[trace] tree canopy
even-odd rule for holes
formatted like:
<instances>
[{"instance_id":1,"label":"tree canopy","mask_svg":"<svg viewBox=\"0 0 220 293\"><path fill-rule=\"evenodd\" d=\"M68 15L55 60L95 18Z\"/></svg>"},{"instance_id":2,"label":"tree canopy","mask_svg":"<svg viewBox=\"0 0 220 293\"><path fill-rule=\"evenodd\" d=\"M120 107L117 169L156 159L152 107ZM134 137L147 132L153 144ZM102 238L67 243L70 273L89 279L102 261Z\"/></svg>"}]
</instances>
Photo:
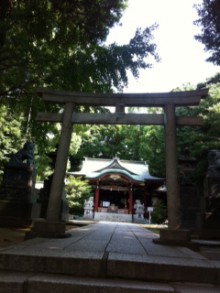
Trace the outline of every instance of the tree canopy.
<instances>
[{"instance_id":1,"label":"tree canopy","mask_svg":"<svg viewBox=\"0 0 220 293\"><path fill-rule=\"evenodd\" d=\"M20 140L32 139L36 145L37 160L41 163L46 162L44 155L56 146L58 129L56 125L45 123L36 123L35 118L38 111L61 111L58 105L48 105L43 103L35 93L36 88L41 87L83 92L110 92L116 90L122 90L128 81L127 73L129 69L136 78L140 68L151 68L150 56L157 60L156 46L153 42L153 32L157 25L153 25L143 30L138 29L128 44L119 46L115 43L106 45L105 41L111 27L119 23L123 12L126 7L127 0L63 0L44 0L40 1L32 0L2 0L0 4L0 96L2 103L7 103L8 114L16 111L16 117L19 117ZM4 149L4 153L11 152L10 146ZM81 108L77 111L90 111L91 109Z\"/></svg>"},{"instance_id":2,"label":"tree canopy","mask_svg":"<svg viewBox=\"0 0 220 293\"><path fill-rule=\"evenodd\" d=\"M155 46L152 42L152 33L154 26L147 28L143 31L138 30L128 45L120 46L113 44L106 46L104 42L110 29L114 24L119 22L121 16L126 6L126 0L74 0L70 1L48 0L38 1L32 0L10 1L5 0L0 3L0 12L2 16L0 23L0 97L17 96L32 93L34 87L42 86L69 90L93 92L102 91L111 91L112 87L119 88L127 83L127 77L126 70L130 69L134 75L138 76L138 69L151 66L146 59L150 54L156 57Z\"/></svg>"},{"instance_id":3,"label":"tree canopy","mask_svg":"<svg viewBox=\"0 0 220 293\"><path fill-rule=\"evenodd\" d=\"M220 65L220 1L218 0L203 0L203 3L200 5L196 5L197 8L199 19L194 23L201 27L201 33L196 36L196 39L204 44L206 49L210 54L210 56L207 60L217 65Z\"/></svg>"}]
</instances>

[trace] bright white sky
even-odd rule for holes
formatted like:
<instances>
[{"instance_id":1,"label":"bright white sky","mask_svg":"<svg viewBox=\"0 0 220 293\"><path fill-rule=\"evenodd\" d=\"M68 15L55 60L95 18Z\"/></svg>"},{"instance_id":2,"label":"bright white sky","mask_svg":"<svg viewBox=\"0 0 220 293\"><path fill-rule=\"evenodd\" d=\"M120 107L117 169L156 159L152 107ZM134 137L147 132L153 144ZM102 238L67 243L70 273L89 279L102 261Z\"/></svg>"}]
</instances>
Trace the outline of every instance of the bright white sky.
<instances>
[{"instance_id":1,"label":"bright white sky","mask_svg":"<svg viewBox=\"0 0 220 293\"><path fill-rule=\"evenodd\" d=\"M204 51L204 45L195 40L194 36L199 32L199 28L192 24L198 18L197 11L193 8L193 4L199 4L203 0L129 0L127 8L121 20L121 26L117 26L111 30L108 38L107 43L115 42L119 44L126 44L134 36L135 32L138 27L144 28L149 26L156 22L160 26L153 32L154 38L153 42L157 44L157 51L161 59L159 63L154 62L152 68L141 71L138 81L131 77L129 79L129 83L128 88L124 88L124 92L167 92L189 83L195 85L220 72L220 67L214 66L212 63L204 61L208 58L208 53Z\"/></svg>"}]
</instances>

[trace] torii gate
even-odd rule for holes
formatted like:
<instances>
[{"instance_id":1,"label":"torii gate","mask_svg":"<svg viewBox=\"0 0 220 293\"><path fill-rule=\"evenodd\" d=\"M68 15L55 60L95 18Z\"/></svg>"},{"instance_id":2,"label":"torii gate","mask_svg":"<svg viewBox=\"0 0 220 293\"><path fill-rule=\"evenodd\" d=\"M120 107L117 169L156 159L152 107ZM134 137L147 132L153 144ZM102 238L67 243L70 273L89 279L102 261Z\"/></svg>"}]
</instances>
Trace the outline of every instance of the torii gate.
<instances>
[{"instance_id":1,"label":"torii gate","mask_svg":"<svg viewBox=\"0 0 220 293\"><path fill-rule=\"evenodd\" d=\"M201 117L177 117L175 114L175 108L181 106L194 106L199 104L201 99L206 98L208 94L208 89L180 92L158 93L139 93L111 94L93 94L55 91L48 89L43 89L38 91L45 102L58 103L64 104L64 110L62 114L50 113L38 113L37 120L43 122L61 122L62 126L53 179L51 187L46 220L36 220L34 223L34 229L37 234L54 237L65 234L65 224L59 220L60 207L65 175L73 124L104 124L151 125L164 125L165 129L166 163L167 206L168 208L168 231L179 231L181 222L180 213L180 195L178 182L176 136L176 126L201 126L203 122ZM74 112L75 105L94 106L106 106L115 107L115 113L98 113L94 114L88 113L80 113ZM125 107L159 107L164 109L163 114L131 114L125 113Z\"/></svg>"}]
</instances>

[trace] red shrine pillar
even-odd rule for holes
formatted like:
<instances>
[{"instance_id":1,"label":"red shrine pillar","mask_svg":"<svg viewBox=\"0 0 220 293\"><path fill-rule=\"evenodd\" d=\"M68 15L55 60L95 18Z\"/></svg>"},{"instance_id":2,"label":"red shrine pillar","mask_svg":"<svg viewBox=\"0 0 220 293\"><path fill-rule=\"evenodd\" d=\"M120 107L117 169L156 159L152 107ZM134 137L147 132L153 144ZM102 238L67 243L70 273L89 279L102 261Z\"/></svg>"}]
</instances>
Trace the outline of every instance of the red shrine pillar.
<instances>
[{"instance_id":1,"label":"red shrine pillar","mask_svg":"<svg viewBox=\"0 0 220 293\"><path fill-rule=\"evenodd\" d=\"M144 211L144 217L146 217L146 213L147 203L147 192L146 188L144 188L143 193L143 197Z\"/></svg>"},{"instance_id":2,"label":"red shrine pillar","mask_svg":"<svg viewBox=\"0 0 220 293\"><path fill-rule=\"evenodd\" d=\"M99 183L97 183L95 194L94 205L94 211L97 212L98 210L99 196Z\"/></svg>"},{"instance_id":3,"label":"red shrine pillar","mask_svg":"<svg viewBox=\"0 0 220 293\"><path fill-rule=\"evenodd\" d=\"M146 209L147 203L147 192L146 188L144 188L143 195L143 200L144 206Z\"/></svg>"},{"instance_id":4,"label":"red shrine pillar","mask_svg":"<svg viewBox=\"0 0 220 293\"><path fill-rule=\"evenodd\" d=\"M128 201L129 205L129 211L128 209L129 214L132 214L133 206L133 195L132 186L131 184L129 191L129 197Z\"/></svg>"}]
</instances>

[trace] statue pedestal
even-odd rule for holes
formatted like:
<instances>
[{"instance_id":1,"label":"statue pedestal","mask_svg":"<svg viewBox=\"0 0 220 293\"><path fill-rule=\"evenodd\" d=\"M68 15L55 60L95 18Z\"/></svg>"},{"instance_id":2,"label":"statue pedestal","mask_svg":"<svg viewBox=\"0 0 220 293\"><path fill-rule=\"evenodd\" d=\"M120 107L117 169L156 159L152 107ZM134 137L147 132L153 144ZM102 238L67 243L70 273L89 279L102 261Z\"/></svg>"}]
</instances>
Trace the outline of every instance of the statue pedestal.
<instances>
[{"instance_id":1,"label":"statue pedestal","mask_svg":"<svg viewBox=\"0 0 220 293\"><path fill-rule=\"evenodd\" d=\"M220 150L210 150L208 153L208 161L209 165L204 183L204 203L203 220L199 234L200 237L208 239L220 239Z\"/></svg>"},{"instance_id":2,"label":"statue pedestal","mask_svg":"<svg viewBox=\"0 0 220 293\"><path fill-rule=\"evenodd\" d=\"M5 225L12 226L26 226L31 224L32 218L32 208L36 200L36 196L34 188L35 180L35 169L31 166L27 164L22 164L18 165L9 165L5 167L3 179L3 183L0 189L0 223Z\"/></svg>"},{"instance_id":3,"label":"statue pedestal","mask_svg":"<svg viewBox=\"0 0 220 293\"><path fill-rule=\"evenodd\" d=\"M26 238L27 239L34 238L34 237L53 238L65 238L70 236L70 234L66 233L66 223L61 221L47 221L46 219L40 218L38 219L34 219L33 227L31 232L27 233Z\"/></svg>"},{"instance_id":4,"label":"statue pedestal","mask_svg":"<svg viewBox=\"0 0 220 293\"><path fill-rule=\"evenodd\" d=\"M84 208L84 213L83 218L88 219L93 219L93 215L94 217L93 212L93 208Z\"/></svg>"}]
</instances>

